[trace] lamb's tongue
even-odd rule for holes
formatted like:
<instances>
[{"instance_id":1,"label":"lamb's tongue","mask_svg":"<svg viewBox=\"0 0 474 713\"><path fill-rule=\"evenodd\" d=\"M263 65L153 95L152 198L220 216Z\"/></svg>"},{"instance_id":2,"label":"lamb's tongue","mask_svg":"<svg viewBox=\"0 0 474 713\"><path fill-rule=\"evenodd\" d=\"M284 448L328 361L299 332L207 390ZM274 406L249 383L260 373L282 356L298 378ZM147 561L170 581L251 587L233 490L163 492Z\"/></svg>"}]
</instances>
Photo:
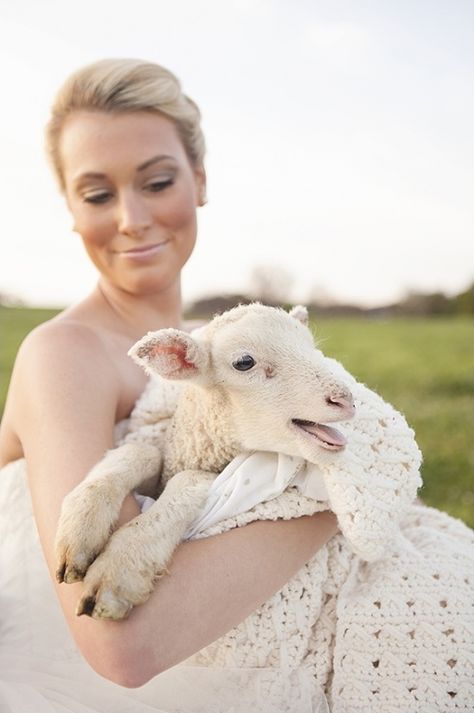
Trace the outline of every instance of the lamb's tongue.
<instances>
[{"instance_id":1,"label":"lamb's tongue","mask_svg":"<svg viewBox=\"0 0 474 713\"><path fill-rule=\"evenodd\" d=\"M341 432L329 426L320 424L305 423L300 426L305 430L317 436L325 442L331 445L342 446L346 445L347 440L346 439Z\"/></svg>"}]
</instances>

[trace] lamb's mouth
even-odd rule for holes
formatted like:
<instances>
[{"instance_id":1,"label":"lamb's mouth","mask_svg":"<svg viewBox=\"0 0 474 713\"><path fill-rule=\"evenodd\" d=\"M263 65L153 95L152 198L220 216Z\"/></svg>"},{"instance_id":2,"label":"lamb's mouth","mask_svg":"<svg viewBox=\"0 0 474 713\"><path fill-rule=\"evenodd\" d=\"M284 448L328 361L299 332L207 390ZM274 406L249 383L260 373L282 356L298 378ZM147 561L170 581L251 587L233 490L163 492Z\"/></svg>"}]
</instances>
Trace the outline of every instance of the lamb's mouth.
<instances>
[{"instance_id":1,"label":"lamb's mouth","mask_svg":"<svg viewBox=\"0 0 474 713\"><path fill-rule=\"evenodd\" d=\"M320 446L326 449L334 451L338 451L343 449L347 442L343 434L334 428L326 425L306 420L298 419L292 419L292 423L302 430L314 437Z\"/></svg>"}]
</instances>

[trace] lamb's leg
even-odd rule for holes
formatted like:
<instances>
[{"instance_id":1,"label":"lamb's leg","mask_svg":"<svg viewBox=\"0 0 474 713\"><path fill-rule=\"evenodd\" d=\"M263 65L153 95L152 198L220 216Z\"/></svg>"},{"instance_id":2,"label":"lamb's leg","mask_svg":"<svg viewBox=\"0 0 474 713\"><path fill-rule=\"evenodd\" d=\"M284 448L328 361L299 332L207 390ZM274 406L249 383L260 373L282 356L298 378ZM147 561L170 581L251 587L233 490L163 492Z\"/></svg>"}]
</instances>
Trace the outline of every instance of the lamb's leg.
<instances>
[{"instance_id":1,"label":"lamb's leg","mask_svg":"<svg viewBox=\"0 0 474 713\"><path fill-rule=\"evenodd\" d=\"M56 576L59 582L71 583L82 580L90 564L103 549L117 521L124 498L144 481L160 471L162 459L160 452L155 446L129 443L107 452L105 456L89 473L83 481L66 496L63 502L55 542L57 569Z\"/></svg>"},{"instance_id":2,"label":"lamb's leg","mask_svg":"<svg viewBox=\"0 0 474 713\"><path fill-rule=\"evenodd\" d=\"M162 494L151 508L116 531L110 539L104 551L91 566L85 578L83 594L76 609L78 615L85 614L100 619L121 619L126 617L134 606L144 603L150 595L157 580L167 573L167 566L177 545L181 542L187 530L204 505L215 474L201 471L190 470L180 472L169 480Z\"/></svg>"}]
</instances>

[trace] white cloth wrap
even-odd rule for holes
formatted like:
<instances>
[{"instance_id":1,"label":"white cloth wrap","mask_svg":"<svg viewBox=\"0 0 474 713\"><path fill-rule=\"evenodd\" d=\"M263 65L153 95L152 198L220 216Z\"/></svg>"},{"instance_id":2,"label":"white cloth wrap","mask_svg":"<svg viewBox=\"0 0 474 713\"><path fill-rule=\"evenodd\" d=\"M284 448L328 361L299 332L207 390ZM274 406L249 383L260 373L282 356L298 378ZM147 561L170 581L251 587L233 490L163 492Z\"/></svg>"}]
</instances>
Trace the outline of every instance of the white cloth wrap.
<instances>
[{"instance_id":1,"label":"white cloth wrap","mask_svg":"<svg viewBox=\"0 0 474 713\"><path fill-rule=\"evenodd\" d=\"M251 509L260 503L272 500L280 495L292 484L302 494L322 502L327 501L328 497L321 470L316 466L300 458L269 452L254 452L237 456L216 478L212 483L206 503L201 513L186 532L185 540L201 535L209 528L221 521L233 517ZM143 513L156 502L153 498L135 494Z\"/></svg>"}]
</instances>

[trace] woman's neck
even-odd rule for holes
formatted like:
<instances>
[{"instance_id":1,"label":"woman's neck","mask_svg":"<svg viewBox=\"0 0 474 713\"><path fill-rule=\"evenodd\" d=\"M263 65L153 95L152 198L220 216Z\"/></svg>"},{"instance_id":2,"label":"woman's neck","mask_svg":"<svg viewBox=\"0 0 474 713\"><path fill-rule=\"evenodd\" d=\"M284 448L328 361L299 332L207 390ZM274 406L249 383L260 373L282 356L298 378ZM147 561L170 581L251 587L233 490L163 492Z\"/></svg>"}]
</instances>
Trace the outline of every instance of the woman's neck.
<instances>
[{"instance_id":1,"label":"woman's neck","mask_svg":"<svg viewBox=\"0 0 474 713\"><path fill-rule=\"evenodd\" d=\"M110 330L128 337L132 340L137 340L147 332L169 327L182 328L182 306L180 286L179 280L158 293L137 296L126 292L101 278L96 287L89 297L78 305L66 311L71 316L76 317L84 321L92 322L101 328Z\"/></svg>"}]
</instances>

